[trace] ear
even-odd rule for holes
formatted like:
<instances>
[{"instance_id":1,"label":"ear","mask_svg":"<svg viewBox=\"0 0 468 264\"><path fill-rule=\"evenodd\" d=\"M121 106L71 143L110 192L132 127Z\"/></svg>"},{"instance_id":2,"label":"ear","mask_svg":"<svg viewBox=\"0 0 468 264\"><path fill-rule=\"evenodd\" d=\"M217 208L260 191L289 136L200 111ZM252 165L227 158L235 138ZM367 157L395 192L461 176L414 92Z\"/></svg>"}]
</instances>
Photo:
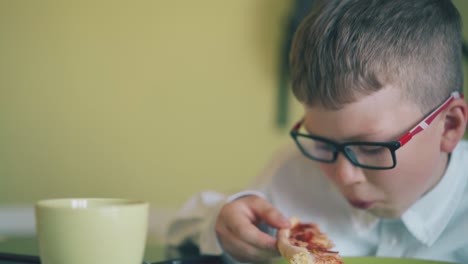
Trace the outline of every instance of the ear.
<instances>
[{"instance_id":1,"label":"ear","mask_svg":"<svg viewBox=\"0 0 468 264\"><path fill-rule=\"evenodd\" d=\"M441 140L441 151L448 153L452 152L458 143L463 137L465 133L467 127L468 113L468 108L467 104L463 98L461 98L453 101L448 108L444 116L444 128Z\"/></svg>"}]
</instances>

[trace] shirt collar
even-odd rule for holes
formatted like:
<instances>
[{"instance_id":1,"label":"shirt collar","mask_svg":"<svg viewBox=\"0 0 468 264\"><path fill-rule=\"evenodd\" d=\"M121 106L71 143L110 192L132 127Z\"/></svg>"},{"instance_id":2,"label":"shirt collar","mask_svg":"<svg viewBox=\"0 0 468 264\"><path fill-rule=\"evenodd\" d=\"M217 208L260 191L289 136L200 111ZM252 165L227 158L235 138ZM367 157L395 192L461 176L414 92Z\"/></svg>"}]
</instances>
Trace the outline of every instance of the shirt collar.
<instances>
[{"instance_id":1,"label":"shirt collar","mask_svg":"<svg viewBox=\"0 0 468 264\"><path fill-rule=\"evenodd\" d=\"M463 151L468 148L468 142L461 141L451 155L450 161L445 174L440 181L434 188L415 203L402 215L401 220L412 235L419 241L427 246L431 246L435 242L447 225L459 204L464 189L468 181L463 178L463 170L460 170L460 165L463 165L463 161L468 153ZM358 233L365 233L369 232L380 222L379 218L366 211L351 208L351 218L354 230Z\"/></svg>"},{"instance_id":2,"label":"shirt collar","mask_svg":"<svg viewBox=\"0 0 468 264\"><path fill-rule=\"evenodd\" d=\"M452 154L445 174L437 185L414 204L402 215L401 219L410 233L423 244L430 246L434 243L446 227L457 207L464 190L466 183L462 176L463 171L458 167L463 163L464 153L462 149L465 149L464 142L461 142L457 147Z\"/></svg>"}]
</instances>

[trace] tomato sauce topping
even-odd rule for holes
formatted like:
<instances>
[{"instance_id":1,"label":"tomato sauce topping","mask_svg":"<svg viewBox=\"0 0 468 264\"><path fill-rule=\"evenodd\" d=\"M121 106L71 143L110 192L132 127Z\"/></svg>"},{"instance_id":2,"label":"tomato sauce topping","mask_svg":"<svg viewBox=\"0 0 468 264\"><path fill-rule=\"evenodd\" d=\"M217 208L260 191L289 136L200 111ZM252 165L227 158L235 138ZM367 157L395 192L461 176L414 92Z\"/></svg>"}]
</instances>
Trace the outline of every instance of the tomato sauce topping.
<instances>
[{"instance_id":1,"label":"tomato sauce topping","mask_svg":"<svg viewBox=\"0 0 468 264\"><path fill-rule=\"evenodd\" d=\"M332 247L330 242L323 233L321 233L317 225L308 223L300 223L296 225L291 229L289 240L295 246L306 247L309 251L314 252L325 252L334 253L328 250Z\"/></svg>"}]
</instances>

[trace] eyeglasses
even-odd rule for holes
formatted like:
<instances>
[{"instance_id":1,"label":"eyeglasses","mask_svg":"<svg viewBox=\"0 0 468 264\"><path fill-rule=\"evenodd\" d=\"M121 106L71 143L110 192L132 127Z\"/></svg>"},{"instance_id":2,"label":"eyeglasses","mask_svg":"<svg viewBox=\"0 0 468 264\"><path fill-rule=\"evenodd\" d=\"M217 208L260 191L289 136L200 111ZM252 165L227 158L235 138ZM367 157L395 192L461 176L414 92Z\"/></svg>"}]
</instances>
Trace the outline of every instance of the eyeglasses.
<instances>
[{"instance_id":1,"label":"eyeglasses","mask_svg":"<svg viewBox=\"0 0 468 264\"><path fill-rule=\"evenodd\" d=\"M395 151L403 146L410 141L412 137L429 127L433 120L454 100L459 98L463 98L463 94L458 92L453 92L442 104L432 111L419 123L413 128L395 141L385 142L349 142L341 143L322 137L308 134L300 133L299 130L303 123L303 119L294 125L290 132L290 134L303 154L309 158L320 162L331 163L335 162L339 153L343 153L348 160L355 166L370 169L379 170L392 169L397 165Z\"/></svg>"}]
</instances>

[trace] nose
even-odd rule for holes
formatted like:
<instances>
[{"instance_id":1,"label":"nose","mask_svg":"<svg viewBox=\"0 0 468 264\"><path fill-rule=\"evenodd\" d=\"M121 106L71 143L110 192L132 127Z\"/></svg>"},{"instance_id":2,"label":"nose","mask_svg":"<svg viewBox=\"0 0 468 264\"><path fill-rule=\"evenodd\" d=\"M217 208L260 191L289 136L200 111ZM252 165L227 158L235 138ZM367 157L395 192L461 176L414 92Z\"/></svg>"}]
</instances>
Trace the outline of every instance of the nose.
<instances>
[{"instance_id":1,"label":"nose","mask_svg":"<svg viewBox=\"0 0 468 264\"><path fill-rule=\"evenodd\" d=\"M366 181L365 174L361 168L354 165L341 153L340 153L337 158L334 164L335 169L334 171L335 181L344 186L356 184L361 183Z\"/></svg>"}]
</instances>

